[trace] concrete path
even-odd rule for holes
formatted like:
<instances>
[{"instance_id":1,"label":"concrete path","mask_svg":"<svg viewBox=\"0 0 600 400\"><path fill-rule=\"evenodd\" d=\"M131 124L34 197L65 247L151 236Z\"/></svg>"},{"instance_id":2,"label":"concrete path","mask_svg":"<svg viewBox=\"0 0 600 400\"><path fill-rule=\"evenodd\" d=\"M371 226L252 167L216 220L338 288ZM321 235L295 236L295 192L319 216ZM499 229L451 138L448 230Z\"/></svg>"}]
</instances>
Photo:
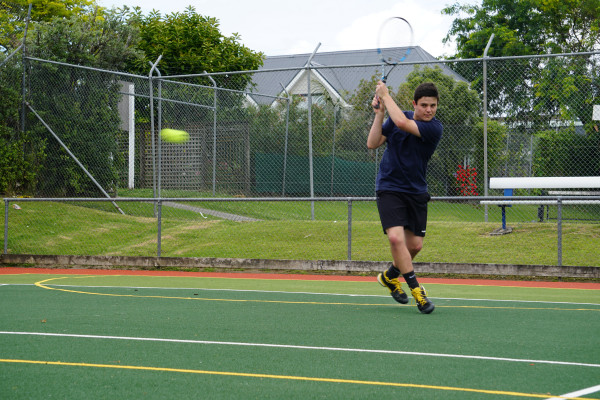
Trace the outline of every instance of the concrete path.
<instances>
[{"instance_id":1,"label":"concrete path","mask_svg":"<svg viewBox=\"0 0 600 400\"><path fill-rule=\"evenodd\" d=\"M254 222L261 220L253 218L234 214L207 209L201 208L179 203L173 202L163 202L163 205L174 208L186 210L198 213L202 215L209 215L220 218L234 221L243 222Z\"/></svg>"}]
</instances>

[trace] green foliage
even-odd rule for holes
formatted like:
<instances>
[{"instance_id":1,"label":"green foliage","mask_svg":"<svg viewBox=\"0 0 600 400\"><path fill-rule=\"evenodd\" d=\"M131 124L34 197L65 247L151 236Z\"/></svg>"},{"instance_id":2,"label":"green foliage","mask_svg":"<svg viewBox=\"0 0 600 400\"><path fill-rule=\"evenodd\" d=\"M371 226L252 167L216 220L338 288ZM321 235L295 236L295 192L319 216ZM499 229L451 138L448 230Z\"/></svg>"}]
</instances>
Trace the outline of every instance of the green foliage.
<instances>
[{"instance_id":1,"label":"green foliage","mask_svg":"<svg viewBox=\"0 0 600 400\"><path fill-rule=\"evenodd\" d=\"M141 53L136 47L139 33L135 25L128 18L127 11L110 10L97 13L98 9L88 14L79 14L64 18L56 17L50 21L37 23L28 38L28 51L40 58L106 69L123 70L127 64L141 59Z\"/></svg>"},{"instance_id":2,"label":"green foliage","mask_svg":"<svg viewBox=\"0 0 600 400\"><path fill-rule=\"evenodd\" d=\"M22 72L18 60L15 62L11 61L0 68L0 119L0 194L11 195L30 195L34 192L38 173L40 168L40 163L43 159L44 142L34 139L32 135L20 132L20 121L19 112L21 104L20 97L20 80Z\"/></svg>"},{"instance_id":3,"label":"green foliage","mask_svg":"<svg viewBox=\"0 0 600 400\"><path fill-rule=\"evenodd\" d=\"M142 15L140 10L136 9L132 17L140 27L140 40L138 47L145 54L144 58L130 65L130 69L136 72L146 74L149 70L148 62L154 63L162 54L162 59L158 67L163 75L200 74L204 72L223 72L245 70L256 70L262 63L264 54L255 52L241 44L239 35L235 34L229 37L224 37L219 30L219 24L217 19L196 14L195 8L190 6L182 13L173 13L163 16L158 12L154 11L147 16ZM247 75L234 75L218 77L218 86L236 89L244 89L252 76Z\"/></svg>"},{"instance_id":4,"label":"green foliage","mask_svg":"<svg viewBox=\"0 0 600 400\"><path fill-rule=\"evenodd\" d=\"M44 157L44 142L33 140L31 136L26 134L16 139L15 131L5 126L0 126L0 193L7 195L32 195L35 190L38 174L41 168L41 162Z\"/></svg>"},{"instance_id":5,"label":"green foliage","mask_svg":"<svg viewBox=\"0 0 600 400\"><path fill-rule=\"evenodd\" d=\"M534 159L534 166L535 176L596 176L600 175L600 134L596 133L584 136L576 134L574 126L540 132L536 135L537 141Z\"/></svg>"},{"instance_id":6,"label":"green foliage","mask_svg":"<svg viewBox=\"0 0 600 400\"><path fill-rule=\"evenodd\" d=\"M487 149L488 171L488 176L500 176L500 169L503 164L507 162L508 158L505 145L508 130L506 126L498 121L490 120L487 124ZM476 149L484 149L484 132L483 121L480 121L475 128L476 140ZM483 173L483 152L475 152L475 160L474 165L478 166Z\"/></svg>"},{"instance_id":7,"label":"green foliage","mask_svg":"<svg viewBox=\"0 0 600 400\"><path fill-rule=\"evenodd\" d=\"M571 58L553 58L548 60L544 68L540 71L538 81L535 86L536 108L537 112L555 115L563 121L579 121L590 126L592 114L590 110L592 104L598 104L598 90L600 82L597 73L599 66L586 57L573 57Z\"/></svg>"},{"instance_id":8,"label":"green foliage","mask_svg":"<svg viewBox=\"0 0 600 400\"><path fill-rule=\"evenodd\" d=\"M286 122L289 117L289 125L287 131L287 155L308 155L308 111L306 99L300 96L292 96L288 114L286 101L280 101L275 108L265 104L255 108L249 108L251 142L257 144L252 148L258 152L267 153L276 152L280 154L284 152L286 137ZM331 154L332 137L334 118L333 111L328 103L321 105L313 104L311 111L313 142L313 155L318 156Z\"/></svg>"},{"instance_id":9,"label":"green foliage","mask_svg":"<svg viewBox=\"0 0 600 400\"><path fill-rule=\"evenodd\" d=\"M492 57L518 55L589 51L600 44L600 0L507 0L503 1L493 0L483 0L482 5L454 4L443 9L444 14L456 17L445 41L454 40L457 44L457 58L470 58L481 57L492 33L496 34L488 55Z\"/></svg>"},{"instance_id":10,"label":"green foliage","mask_svg":"<svg viewBox=\"0 0 600 400\"><path fill-rule=\"evenodd\" d=\"M495 35L488 53L492 57L592 51L600 46L600 0L511 0L507 1L485 0L479 5L463 5L455 4L444 9L443 13L456 17L445 41L454 40L457 44L457 53L451 58L481 58L491 35ZM531 124L548 127L548 117L558 115L569 120L589 121L589 106L598 94L598 81L593 82L591 77L597 76L598 64L594 58L580 57L544 59L543 58L516 59L509 62L489 62L488 94L490 115L501 116L513 126ZM482 90L482 70L469 70L459 64L459 72L473 82ZM528 89L533 85L536 89L535 93Z\"/></svg>"},{"instance_id":11,"label":"green foliage","mask_svg":"<svg viewBox=\"0 0 600 400\"><path fill-rule=\"evenodd\" d=\"M358 161L374 161L371 154L365 151L367 136L373 117L373 110L371 105L374 95L374 89L377 82L381 79L381 75L374 75L368 80L361 80L358 85L357 89L349 96L347 102L350 106L350 110L344 110L342 114L343 118L340 125L339 133L336 137L336 147L340 152L340 156L347 160ZM390 88L390 93L394 95L393 88Z\"/></svg>"},{"instance_id":12,"label":"green foliage","mask_svg":"<svg viewBox=\"0 0 600 400\"><path fill-rule=\"evenodd\" d=\"M120 85L111 74L102 73L36 62L32 63L29 76L30 102L34 108L105 190L110 191L115 189L116 168L116 138L118 134L120 121L116 105L120 97L119 93ZM30 51L43 58L104 68L121 68L126 62L138 58L139 54L135 47L137 29L126 21L124 12L111 11L101 14L94 13L54 19L50 22L39 22L28 39ZM99 191L82 169L76 164L49 132L44 129L40 135L47 143L47 155L38 188L41 194L62 196L99 195Z\"/></svg>"},{"instance_id":13,"label":"green foliage","mask_svg":"<svg viewBox=\"0 0 600 400\"><path fill-rule=\"evenodd\" d=\"M116 170L116 138L119 132L120 119L115 105L119 99L120 84L108 75L100 75L91 71L69 68L54 68L54 65L40 64L33 68L30 79L32 89L31 103L44 120L105 190L109 192L115 190ZM45 130L39 135L47 140L47 159L41 175L42 179L38 186L40 193L49 196L98 196L100 192L83 170L76 164L49 131Z\"/></svg>"},{"instance_id":14,"label":"green foliage","mask_svg":"<svg viewBox=\"0 0 600 400\"><path fill-rule=\"evenodd\" d=\"M56 18L69 18L93 10L95 3L91 0L19 0L4 1L0 2L0 49L14 49L21 43L24 32L29 4L32 4L30 28L34 26L39 22L49 22Z\"/></svg>"}]
</instances>

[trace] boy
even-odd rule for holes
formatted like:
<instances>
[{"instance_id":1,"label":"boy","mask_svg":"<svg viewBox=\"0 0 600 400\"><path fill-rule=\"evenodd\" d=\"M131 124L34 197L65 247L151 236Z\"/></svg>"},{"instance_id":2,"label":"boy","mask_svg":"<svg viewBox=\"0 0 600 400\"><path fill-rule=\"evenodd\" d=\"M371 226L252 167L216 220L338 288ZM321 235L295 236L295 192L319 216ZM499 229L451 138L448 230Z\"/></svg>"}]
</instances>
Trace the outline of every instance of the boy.
<instances>
[{"instance_id":1,"label":"boy","mask_svg":"<svg viewBox=\"0 0 600 400\"><path fill-rule=\"evenodd\" d=\"M378 282L389 289L393 298L398 302L404 304L408 303L408 297L402 289L398 279L401 273L408 285L421 313L428 314L434 310L435 306L426 296L424 288L420 286L415 274L412 261L421 249L426 231L427 211L427 204L430 199L426 179L427 165L441 138L443 129L441 122L435 118L439 99L438 91L434 83L423 83L416 88L413 101L414 111L402 111L390 95L385 83L379 81L376 88L376 94L372 103L375 116L367 141L367 148L375 149L387 142L387 147L381 161L376 183L377 204L384 233L388 236L393 262L388 269L377 276ZM389 116L384 122L386 109Z\"/></svg>"}]
</instances>

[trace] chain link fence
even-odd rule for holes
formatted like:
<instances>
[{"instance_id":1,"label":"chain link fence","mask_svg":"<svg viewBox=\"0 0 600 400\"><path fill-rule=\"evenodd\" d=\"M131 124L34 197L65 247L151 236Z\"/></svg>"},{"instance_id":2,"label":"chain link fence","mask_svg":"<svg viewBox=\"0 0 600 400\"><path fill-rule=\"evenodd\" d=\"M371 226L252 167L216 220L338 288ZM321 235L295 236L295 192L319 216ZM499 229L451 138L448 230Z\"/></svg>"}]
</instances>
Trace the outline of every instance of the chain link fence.
<instances>
[{"instance_id":1,"label":"chain link fence","mask_svg":"<svg viewBox=\"0 0 600 400\"><path fill-rule=\"evenodd\" d=\"M157 203L118 202L118 198L179 198L178 207L163 204L162 219L177 216L198 222L203 234L198 237L198 249L211 242L209 225L219 220L228 225L232 215L263 221L265 232L282 223L301 221L348 221L345 202L295 202L274 206L269 198L369 198L354 206L353 229L381 234L374 202L376 173L384 149L368 150L365 142L374 115L370 107L374 86L382 72L380 64L329 66L304 60L301 66L253 71L179 76L160 76L160 62L146 77L67 64L18 55L0 62L2 90L25 91L24 104L15 103L13 117L21 122L37 147L33 160L40 167L33 192L38 198L111 198L109 203L72 204L83 217L91 210L120 213L142 221L157 217ZM490 177L600 176L600 132L592 110L600 101L600 52L566 55L416 62L399 65L387 79L392 93L402 108L412 110L412 92L421 81L435 81L441 93L437 117L444 123L444 136L428 168L429 190L434 199L430 208L431 235L465 230L464 224L482 224L475 235L486 235L499 225L501 208L480 203L489 196L503 196L502 190L489 188ZM564 204L560 218L590 240L599 241L600 204ZM532 231L542 222L557 221L558 206L515 205L507 212L510 224L523 224L523 230ZM538 196L599 195L597 188L516 189L513 195ZM426 261L475 262L479 257L465 245L459 258L448 254L424 255ZM168 143L159 139L162 128L185 130L191 138L185 143ZM369 240L355 231L354 259L371 259ZM266 199L261 202L183 202L184 198ZM290 252L290 257L348 257L344 245L341 254L306 255ZM16 231L40 223L33 215L20 221ZM570 262L579 265L600 265L596 255ZM488 262L509 262L489 248L486 253ZM122 250L131 255L155 255L155 251ZM232 250L226 257L250 257L241 250ZM543 262L556 263L556 247ZM542 235L531 246L543 246L549 240ZM178 255L177 249L167 246L162 255ZM384 242L376 244L385 251L373 258L388 258ZM16 244L11 252L30 251ZM182 253L199 256L208 253L200 251ZM44 203L47 208L66 203ZM518 258L514 263L532 263ZM338 239L346 243L345 232ZM266 248L261 257L270 256Z\"/></svg>"}]
</instances>

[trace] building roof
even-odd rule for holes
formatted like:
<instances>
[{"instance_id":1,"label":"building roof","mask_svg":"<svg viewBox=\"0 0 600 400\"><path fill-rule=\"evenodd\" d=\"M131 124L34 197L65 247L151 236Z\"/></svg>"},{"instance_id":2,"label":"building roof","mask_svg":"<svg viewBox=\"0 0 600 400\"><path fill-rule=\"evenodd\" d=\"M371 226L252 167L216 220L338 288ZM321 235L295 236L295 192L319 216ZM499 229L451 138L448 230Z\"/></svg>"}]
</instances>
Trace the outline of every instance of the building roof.
<instances>
[{"instance_id":1,"label":"building roof","mask_svg":"<svg viewBox=\"0 0 600 400\"><path fill-rule=\"evenodd\" d=\"M311 63L312 81L316 80L329 91L331 96L343 101L346 94L354 92L362 80L370 80L374 74L383 74L383 68L376 65L381 64L381 56L376 49L315 53ZM306 67L311 55L307 53L290 55L268 56L253 78L254 87L250 96L251 101L257 104L270 104L275 100L274 96L284 95L284 87L289 93L305 95L307 91L306 84ZM388 77L387 84L393 88L397 88L405 81L407 76L414 68L414 63L435 61L437 59L418 46L412 48L404 63L410 63L405 66L400 65L393 70ZM464 81L464 79L449 68L444 64L437 64L448 74ZM386 66L386 72L391 67Z\"/></svg>"}]
</instances>

